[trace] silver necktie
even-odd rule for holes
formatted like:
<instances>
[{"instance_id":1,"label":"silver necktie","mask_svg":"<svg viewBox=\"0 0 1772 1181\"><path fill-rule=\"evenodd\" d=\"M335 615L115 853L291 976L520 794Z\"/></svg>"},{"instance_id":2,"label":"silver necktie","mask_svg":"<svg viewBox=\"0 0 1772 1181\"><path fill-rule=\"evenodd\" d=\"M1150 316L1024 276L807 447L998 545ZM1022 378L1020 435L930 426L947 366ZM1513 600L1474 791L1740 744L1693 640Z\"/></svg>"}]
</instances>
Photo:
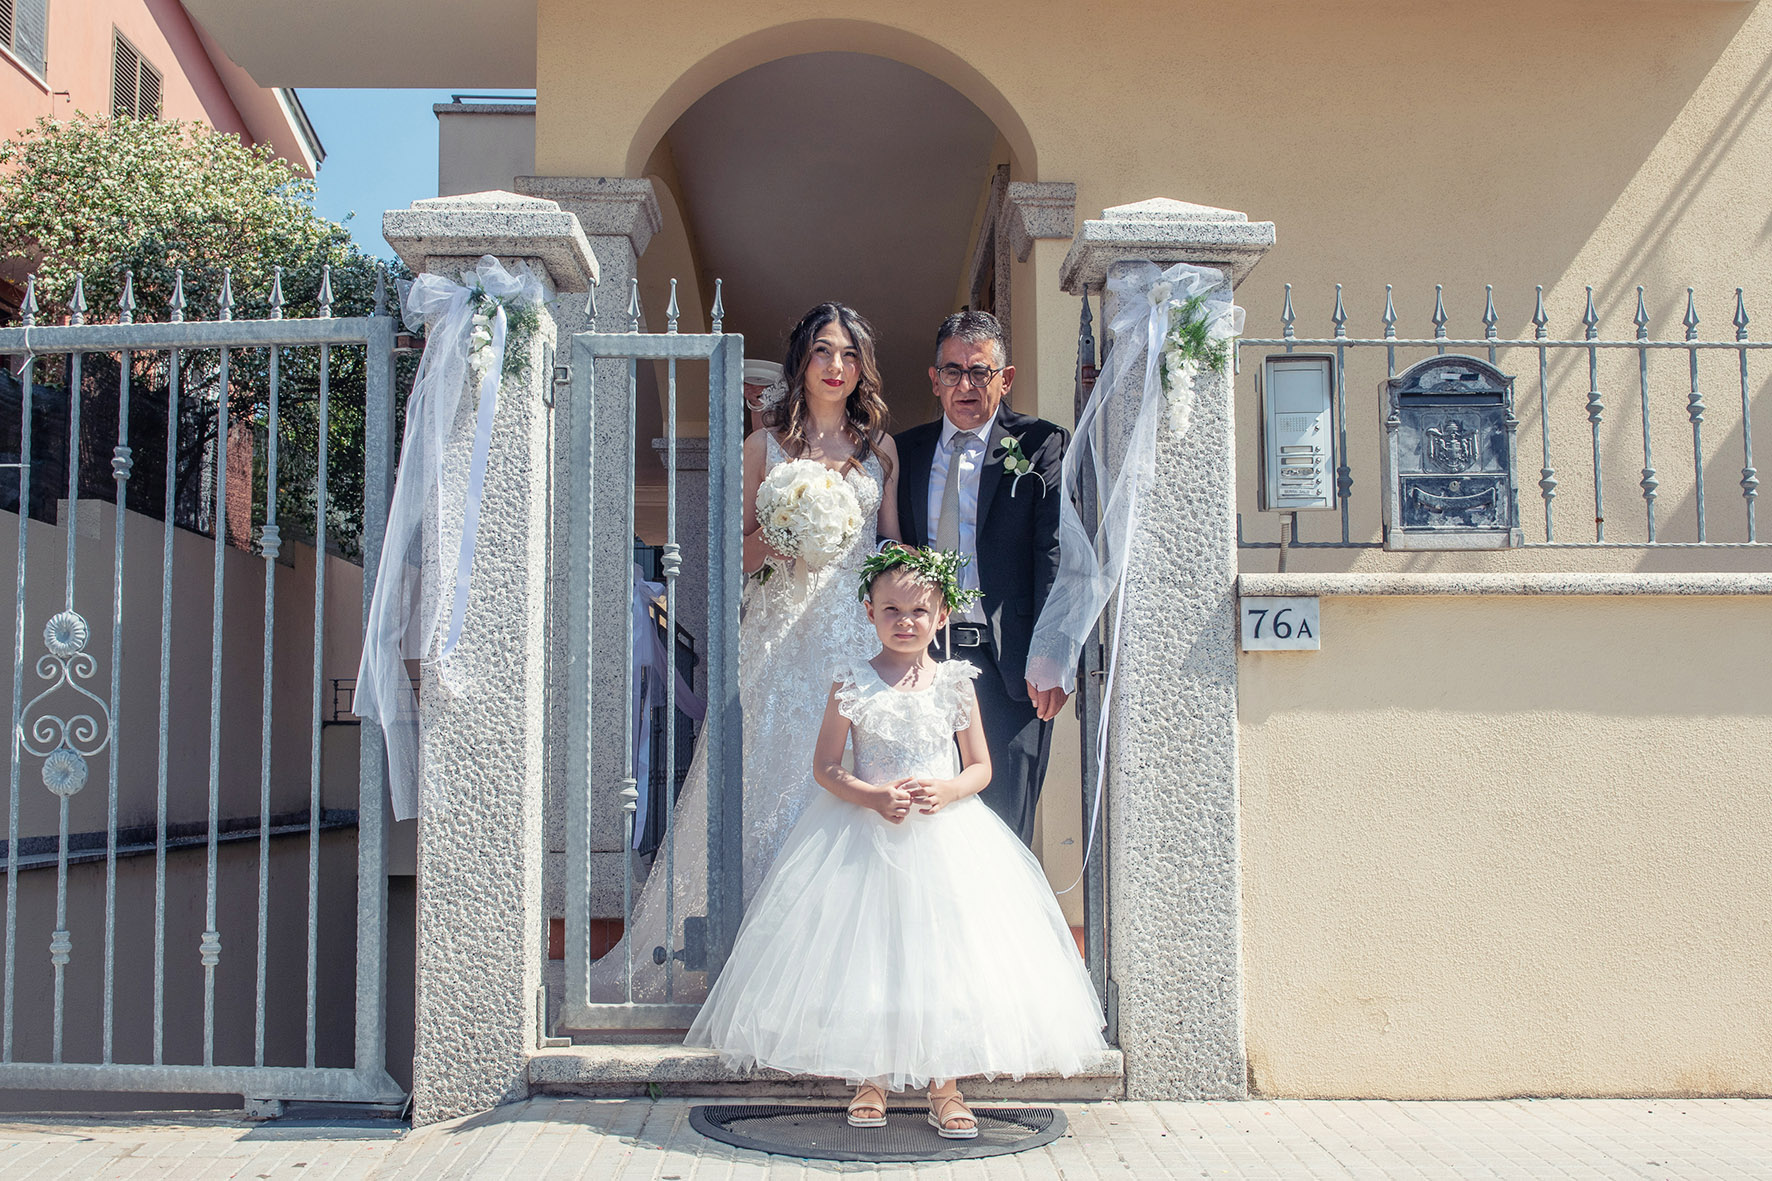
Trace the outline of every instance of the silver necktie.
<instances>
[{"instance_id":1,"label":"silver necktie","mask_svg":"<svg viewBox=\"0 0 1772 1181\"><path fill-rule=\"evenodd\" d=\"M974 431L958 431L952 437L949 444L950 454L941 502L939 519L935 536L935 549L954 551L959 550L959 515L960 461L967 445L978 437Z\"/></svg>"}]
</instances>

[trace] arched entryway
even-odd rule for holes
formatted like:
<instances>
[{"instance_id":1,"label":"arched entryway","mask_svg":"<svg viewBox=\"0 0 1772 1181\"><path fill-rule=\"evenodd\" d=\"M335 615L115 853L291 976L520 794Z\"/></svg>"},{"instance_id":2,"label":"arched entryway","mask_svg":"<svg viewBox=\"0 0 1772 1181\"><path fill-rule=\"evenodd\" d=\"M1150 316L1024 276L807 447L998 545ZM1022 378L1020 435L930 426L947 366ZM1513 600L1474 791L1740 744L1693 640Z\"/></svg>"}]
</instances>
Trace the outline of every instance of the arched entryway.
<instances>
[{"instance_id":1,"label":"arched entryway","mask_svg":"<svg viewBox=\"0 0 1772 1181\"><path fill-rule=\"evenodd\" d=\"M1008 190L1031 148L1018 119L1004 127L951 82L898 58L838 49L779 56L723 77L704 62L688 73L710 79L709 89L687 102L675 86L659 106L681 103L681 112L648 143L635 140L661 208L661 228L637 263L642 299L655 330L675 277L685 332L707 325L715 278L723 280L724 328L745 335L747 357L779 361L787 332L805 309L827 298L849 303L870 318L878 333L880 362L895 431L931 420L938 412L927 378L936 327L944 316L963 307L984 308L1006 320L1020 374L1011 401L1033 413L1037 317L1013 313L1012 288L1031 279L1012 277ZM1061 719L1036 848L1059 889L1077 881L1084 847L1075 720L1068 713ZM663 465L644 441L664 435L663 407L642 373L635 524L643 541L662 535ZM1072 922L1083 923L1080 889L1062 899ZM679 402L681 433L696 432L694 408Z\"/></svg>"}]
</instances>

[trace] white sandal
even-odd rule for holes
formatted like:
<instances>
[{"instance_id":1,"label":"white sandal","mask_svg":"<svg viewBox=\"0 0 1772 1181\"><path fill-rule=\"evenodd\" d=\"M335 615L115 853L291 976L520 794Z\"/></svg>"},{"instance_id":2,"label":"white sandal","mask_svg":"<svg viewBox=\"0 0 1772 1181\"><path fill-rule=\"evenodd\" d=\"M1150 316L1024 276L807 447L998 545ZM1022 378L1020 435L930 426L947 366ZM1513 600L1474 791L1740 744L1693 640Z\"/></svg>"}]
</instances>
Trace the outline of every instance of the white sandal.
<instances>
[{"instance_id":1,"label":"white sandal","mask_svg":"<svg viewBox=\"0 0 1772 1181\"><path fill-rule=\"evenodd\" d=\"M878 1084L865 1082L858 1086L856 1093L847 1108L847 1124L857 1128L879 1128L887 1126L885 1092ZM861 1115L860 1112L874 1112L878 1115Z\"/></svg>"},{"instance_id":2,"label":"white sandal","mask_svg":"<svg viewBox=\"0 0 1772 1181\"><path fill-rule=\"evenodd\" d=\"M949 1091L931 1091L928 1096L930 1111L927 1117L928 1123L935 1128L939 1136L946 1139L973 1139L979 1135L976 1116L966 1104L960 1091L956 1087ZM960 1119L971 1120L970 1126L960 1127L950 1127L949 1122Z\"/></svg>"}]
</instances>

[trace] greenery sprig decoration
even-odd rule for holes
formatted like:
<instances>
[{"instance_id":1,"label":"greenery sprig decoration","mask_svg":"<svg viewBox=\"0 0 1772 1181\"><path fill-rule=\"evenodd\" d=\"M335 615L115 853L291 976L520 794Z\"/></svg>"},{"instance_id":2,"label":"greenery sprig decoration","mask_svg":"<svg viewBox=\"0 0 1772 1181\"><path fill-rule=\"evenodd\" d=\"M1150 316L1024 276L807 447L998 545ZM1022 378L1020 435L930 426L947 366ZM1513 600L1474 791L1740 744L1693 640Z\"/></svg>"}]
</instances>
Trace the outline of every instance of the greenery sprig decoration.
<instances>
[{"instance_id":1,"label":"greenery sprig decoration","mask_svg":"<svg viewBox=\"0 0 1772 1181\"><path fill-rule=\"evenodd\" d=\"M907 571L920 583L938 589L946 607L950 612L964 609L981 597L981 590L961 587L958 573L971 560L956 551L914 548L902 545L894 545L882 551L869 555L862 564L858 597L866 601L876 579L889 570L900 569Z\"/></svg>"},{"instance_id":2,"label":"greenery sprig decoration","mask_svg":"<svg viewBox=\"0 0 1772 1181\"><path fill-rule=\"evenodd\" d=\"M490 322L501 306L506 316L506 345L501 377L505 381L519 381L526 377L529 364L530 345L541 326L538 303L518 298L493 296L477 284L471 291L470 301L474 309L473 331L470 340L471 355L475 364L483 368L489 361L491 338Z\"/></svg>"},{"instance_id":3,"label":"greenery sprig decoration","mask_svg":"<svg viewBox=\"0 0 1772 1181\"><path fill-rule=\"evenodd\" d=\"M1229 360L1229 338L1208 335L1212 317L1206 307L1207 297L1202 293L1180 302L1170 309L1169 328L1164 341L1164 353L1178 354L1180 360L1193 362L1215 373L1223 372Z\"/></svg>"}]
</instances>

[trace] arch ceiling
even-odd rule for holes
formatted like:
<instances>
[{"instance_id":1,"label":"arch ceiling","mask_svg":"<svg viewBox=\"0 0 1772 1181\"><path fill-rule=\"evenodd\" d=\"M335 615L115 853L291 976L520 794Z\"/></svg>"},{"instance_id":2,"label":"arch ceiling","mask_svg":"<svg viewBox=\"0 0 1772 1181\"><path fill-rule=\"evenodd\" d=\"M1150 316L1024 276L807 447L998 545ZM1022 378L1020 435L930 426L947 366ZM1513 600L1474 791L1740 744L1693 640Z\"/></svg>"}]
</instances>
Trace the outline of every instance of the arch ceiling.
<instances>
[{"instance_id":1,"label":"arch ceiling","mask_svg":"<svg viewBox=\"0 0 1772 1181\"><path fill-rule=\"evenodd\" d=\"M852 304L873 322L880 336L880 360L897 429L926 420L935 413L925 374L936 325L953 307L981 193L987 182L998 128L980 109L948 84L897 60L846 52L823 52L777 59L728 78L690 105L667 133L685 212L699 249L703 276L724 278L729 330L745 333L749 356L779 360L787 331L807 308L829 298Z\"/></svg>"}]
</instances>

